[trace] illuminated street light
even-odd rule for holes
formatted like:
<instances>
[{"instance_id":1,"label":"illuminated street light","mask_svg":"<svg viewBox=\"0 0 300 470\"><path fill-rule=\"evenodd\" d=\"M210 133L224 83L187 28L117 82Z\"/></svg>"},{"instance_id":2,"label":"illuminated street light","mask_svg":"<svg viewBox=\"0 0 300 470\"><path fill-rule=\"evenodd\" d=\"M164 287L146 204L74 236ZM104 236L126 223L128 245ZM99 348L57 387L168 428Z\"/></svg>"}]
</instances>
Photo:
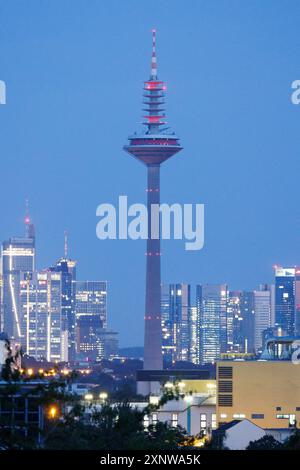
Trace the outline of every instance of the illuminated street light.
<instances>
[{"instance_id":1,"label":"illuminated street light","mask_svg":"<svg viewBox=\"0 0 300 470\"><path fill-rule=\"evenodd\" d=\"M105 392L101 392L99 395L100 401L101 399L104 403L107 399L108 397L108 394Z\"/></svg>"},{"instance_id":2,"label":"illuminated street light","mask_svg":"<svg viewBox=\"0 0 300 470\"><path fill-rule=\"evenodd\" d=\"M49 418L54 419L57 417L57 407L53 406L51 406L51 408L49 410Z\"/></svg>"},{"instance_id":3,"label":"illuminated street light","mask_svg":"<svg viewBox=\"0 0 300 470\"><path fill-rule=\"evenodd\" d=\"M30 376L34 375L33 374L33 369L31 368L30 367L27 371L27 375Z\"/></svg>"},{"instance_id":4,"label":"illuminated street light","mask_svg":"<svg viewBox=\"0 0 300 470\"><path fill-rule=\"evenodd\" d=\"M91 393L87 393L89 394L86 394L84 398L85 398L85 400L89 401L93 400L93 395Z\"/></svg>"}]
</instances>

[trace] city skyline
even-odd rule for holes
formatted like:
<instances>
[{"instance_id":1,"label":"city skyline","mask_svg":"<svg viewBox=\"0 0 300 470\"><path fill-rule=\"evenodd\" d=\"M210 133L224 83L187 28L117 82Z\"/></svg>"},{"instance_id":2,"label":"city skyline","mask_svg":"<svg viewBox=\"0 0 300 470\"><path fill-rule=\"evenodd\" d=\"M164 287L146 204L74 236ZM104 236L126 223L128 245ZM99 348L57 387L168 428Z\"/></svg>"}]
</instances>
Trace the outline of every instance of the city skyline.
<instances>
[{"instance_id":1,"label":"city skyline","mask_svg":"<svg viewBox=\"0 0 300 470\"><path fill-rule=\"evenodd\" d=\"M168 115L185 144L184 161L168 162L168 169L163 169L163 199L167 202L178 201L179 188L182 202L203 202L207 207L205 248L198 253L185 253L181 242L163 242L162 282L213 283L227 282L234 289L254 289L261 283L272 283L274 263L289 266L297 262L299 223L297 196L299 109L290 102L291 82L299 76L297 3L288 11L277 2L254 3L244 9L236 3L227 12L223 1L213 13L204 3L192 2L189 10L181 11L177 2L172 2L173 10L162 5L159 14L135 1L133 17L121 4L115 19L108 15L108 7L94 4L81 16L81 9L66 2L57 18L55 6L47 5L47 15L36 5L35 11L20 6L21 23L8 4L2 6L6 33L0 43L2 76L7 85L7 104L0 108L0 120L3 136L0 148L3 159L3 173L12 176L3 180L2 194L9 194L9 210L4 210L0 226L3 241L21 232L24 198L29 197L37 234L38 267L49 266L63 254L63 231L69 230L70 257L80 260L80 278L108 279L111 294L110 317L112 328L120 330L121 346L132 345L142 335L144 302L143 281L137 296L130 295L130 278L136 274L142 279L144 275L143 242L97 240L95 234L95 209L100 202L115 202L121 192L128 194L131 202L141 201L145 183L143 168L125 158L121 150L127 131L134 130L141 105L139 86L148 69L150 43L149 32L154 25L160 33L159 50L162 76L168 78ZM32 13L35 20L32 29L26 27ZM106 37L110 37L110 51L105 46ZM131 332L127 331L128 322L132 319ZM41 42L41 48L36 47L37 36ZM114 171L116 164L121 169L117 175ZM281 67L281 56L285 61L285 67ZM57 41L65 46L58 50ZM285 36L276 34L283 29ZM47 118L39 119L45 111ZM289 29L283 25L288 19ZM172 175L167 182L167 172Z\"/></svg>"},{"instance_id":2,"label":"city skyline","mask_svg":"<svg viewBox=\"0 0 300 470\"><path fill-rule=\"evenodd\" d=\"M160 349L165 367L177 361L187 361L196 364L205 364L218 359L222 354L254 356L264 351L265 342L274 335L298 337L299 331L299 278L300 268L295 266L286 267L275 265L273 283L269 285L261 283L253 290L234 290L226 284L208 283L192 285L185 283L166 284L162 282L159 302L161 314L160 331L162 342ZM109 354L117 354L118 332L108 328L107 319L107 281L77 280L77 260L68 258L68 243L66 231L64 235L64 256L41 270L35 266L35 229L30 213L27 200L24 221L24 237L12 237L2 243L2 313L1 324L2 330L21 344L24 350L36 358L45 356L50 361L50 332L45 323L46 295L45 285L49 285L50 292L54 288L53 292L54 304L49 307L56 320L57 325L53 330L53 338L58 337L61 343L60 355L56 352L58 359L72 361L84 356L99 360L104 353L103 344L107 344L105 351ZM142 341L129 344L132 347L141 347Z\"/></svg>"}]
</instances>

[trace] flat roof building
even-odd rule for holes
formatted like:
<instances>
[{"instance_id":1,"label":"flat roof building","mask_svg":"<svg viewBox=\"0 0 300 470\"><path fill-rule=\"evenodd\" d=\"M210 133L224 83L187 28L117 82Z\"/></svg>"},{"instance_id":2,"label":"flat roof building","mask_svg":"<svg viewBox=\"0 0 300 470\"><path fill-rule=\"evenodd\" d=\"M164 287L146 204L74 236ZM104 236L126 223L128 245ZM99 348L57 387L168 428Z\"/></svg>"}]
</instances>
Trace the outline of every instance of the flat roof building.
<instances>
[{"instance_id":1,"label":"flat roof building","mask_svg":"<svg viewBox=\"0 0 300 470\"><path fill-rule=\"evenodd\" d=\"M295 427L300 421L300 366L291 361L278 361L274 360L262 361L218 361L217 366L217 424L221 425L237 419L247 419L264 429L279 429Z\"/></svg>"}]
</instances>

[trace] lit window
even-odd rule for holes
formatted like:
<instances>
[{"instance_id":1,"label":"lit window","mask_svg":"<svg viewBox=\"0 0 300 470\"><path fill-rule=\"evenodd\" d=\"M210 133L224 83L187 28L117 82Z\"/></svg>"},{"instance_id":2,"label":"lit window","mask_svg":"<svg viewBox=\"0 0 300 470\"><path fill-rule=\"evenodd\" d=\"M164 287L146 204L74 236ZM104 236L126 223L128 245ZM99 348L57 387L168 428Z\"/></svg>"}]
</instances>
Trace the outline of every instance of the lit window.
<instances>
[{"instance_id":1,"label":"lit window","mask_svg":"<svg viewBox=\"0 0 300 470\"><path fill-rule=\"evenodd\" d=\"M207 426L207 418L206 414L201 414L200 417L200 429L205 432L203 433L206 434Z\"/></svg>"},{"instance_id":2,"label":"lit window","mask_svg":"<svg viewBox=\"0 0 300 470\"><path fill-rule=\"evenodd\" d=\"M149 422L149 418L146 414L144 417L144 427L147 428L148 428L148 427L150 423Z\"/></svg>"},{"instance_id":3,"label":"lit window","mask_svg":"<svg viewBox=\"0 0 300 470\"><path fill-rule=\"evenodd\" d=\"M153 413L152 416L152 424L155 425L157 424L158 418L158 417L157 413Z\"/></svg>"},{"instance_id":4,"label":"lit window","mask_svg":"<svg viewBox=\"0 0 300 470\"><path fill-rule=\"evenodd\" d=\"M296 418L295 414L290 414L289 419L289 424L292 426L294 426L296 422Z\"/></svg>"},{"instance_id":5,"label":"lit window","mask_svg":"<svg viewBox=\"0 0 300 470\"><path fill-rule=\"evenodd\" d=\"M244 414L233 414L233 418L236 419L243 419L247 416Z\"/></svg>"},{"instance_id":6,"label":"lit window","mask_svg":"<svg viewBox=\"0 0 300 470\"><path fill-rule=\"evenodd\" d=\"M220 417L221 418L223 419L227 418L227 414L221 414Z\"/></svg>"},{"instance_id":7,"label":"lit window","mask_svg":"<svg viewBox=\"0 0 300 470\"><path fill-rule=\"evenodd\" d=\"M178 415L177 413L174 413L173 412L171 421L172 427L177 427L178 425Z\"/></svg>"}]
</instances>

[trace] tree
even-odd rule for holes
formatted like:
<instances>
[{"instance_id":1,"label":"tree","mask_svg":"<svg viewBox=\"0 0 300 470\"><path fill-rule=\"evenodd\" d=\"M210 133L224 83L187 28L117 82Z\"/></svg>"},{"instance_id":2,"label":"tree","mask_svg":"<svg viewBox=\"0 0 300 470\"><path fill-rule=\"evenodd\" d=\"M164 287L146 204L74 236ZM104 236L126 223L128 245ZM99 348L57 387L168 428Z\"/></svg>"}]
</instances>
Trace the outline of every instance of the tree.
<instances>
[{"instance_id":1,"label":"tree","mask_svg":"<svg viewBox=\"0 0 300 470\"><path fill-rule=\"evenodd\" d=\"M289 438L284 442L283 447L284 449L293 450L299 450L300 448L300 429L295 428L293 432Z\"/></svg>"},{"instance_id":2,"label":"tree","mask_svg":"<svg viewBox=\"0 0 300 470\"><path fill-rule=\"evenodd\" d=\"M272 435L266 435L261 438L255 441L250 441L250 442L246 450L273 450L280 449L283 447L281 443L275 439Z\"/></svg>"},{"instance_id":3,"label":"tree","mask_svg":"<svg viewBox=\"0 0 300 470\"><path fill-rule=\"evenodd\" d=\"M1 370L1 378L6 381L16 381L19 379L20 375L18 364L22 356L22 351L20 348L16 348L15 351L12 350L9 339L5 337L4 339L5 343L6 354L6 358Z\"/></svg>"},{"instance_id":4,"label":"tree","mask_svg":"<svg viewBox=\"0 0 300 470\"><path fill-rule=\"evenodd\" d=\"M144 418L145 412L132 408L127 402L113 405L109 404L103 405L100 410L92 412L90 419L87 420L83 414L78 417L69 417L61 420L53 430L44 440L44 448L49 449L79 449L102 450L147 450L156 449L165 450L176 449L184 439L185 434L180 428L175 429L166 423L159 422L145 429L144 424Z\"/></svg>"}]
</instances>

